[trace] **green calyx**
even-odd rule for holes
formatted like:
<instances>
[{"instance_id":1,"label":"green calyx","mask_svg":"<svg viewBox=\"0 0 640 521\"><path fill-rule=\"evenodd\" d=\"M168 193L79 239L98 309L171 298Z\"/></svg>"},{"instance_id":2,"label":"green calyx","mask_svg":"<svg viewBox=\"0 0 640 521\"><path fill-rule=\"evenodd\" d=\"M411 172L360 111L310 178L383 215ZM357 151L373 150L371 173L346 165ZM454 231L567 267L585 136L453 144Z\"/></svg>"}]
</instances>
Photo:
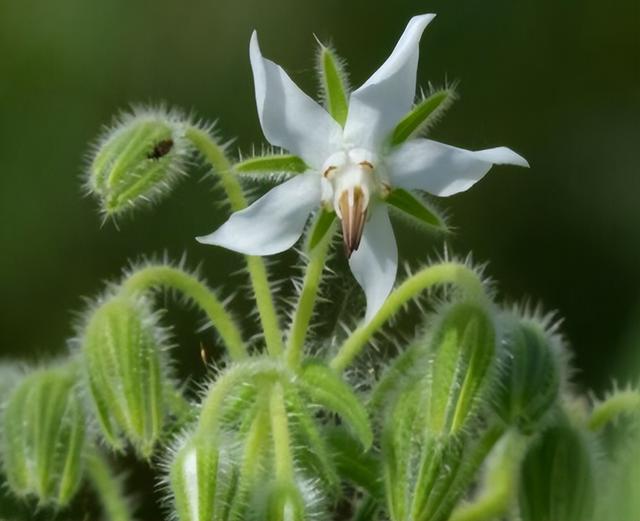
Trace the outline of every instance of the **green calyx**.
<instances>
[{"instance_id":1,"label":"green calyx","mask_svg":"<svg viewBox=\"0 0 640 521\"><path fill-rule=\"evenodd\" d=\"M166 391L169 387L167 364L163 357L167 347L165 335L147 301L141 297L113 296L101 303L90 315L81 337L82 357L90 399L104 440L114 449L123 450L125 441L132 444L140 455L146 458L150 457L160 436L167 413Z\"/></svg>"},{"instance_id":2,"label":"green calyx","mask_svg":"<svg viewBox=\"0 0 640 521\"><path fill-rule=\"evenodd\" d=\"M522 521L588 521L592 519L596 492L595 475L595 463L592 449L585 433L567 422L562 422L547 429L531 447L525 457L521 468L519 502Z\"/></svg>"},{"instance_id":3,"label":"green calyx","mask_svg":"<svg viewBox=\"0 0 640 521\"><path fill-rule=\"evenodd\" d=\"M180 115L162 110L135 109L132 113L125 113L111 129L107 130L100 139L91 158L87 174L87 190L99 199L102 212L109 216L116 216L141 205L151 203L170 190L177 179L183 172L190 149L185 138L185 124Z\"/></svg>"},{"instance_id":4,"label":"green calyx","mask_svg":"<svg viewBox=\"0 0 640 521\"><path fill-rule=\"evenodd\" d=\"M85 423L84 412L75 388L77 376L72 365L38 370L25 377L9 396L2 419L2 458L7 479L12 491L20 496L33 496L41 503L52 504L59 507L66 505L77 491L84 469Z\"/></svg>"},{"instance_id":5,"label":"green calyx","mask_svg":"<svg viewBox=\"0 0 640 521\"><path fill-rule=\"evenodd\" d=\"M509 316L502 321L503 328L498 376L499 383L496 387L493 399L497 413L507 425L513 425L525 433L534 432L538 426L552 409L558 398L562 379L560 358L561 354L561 347L555 337L547 331L544 325L532 319L525 319Z\"/></svg>"}]
</instances>

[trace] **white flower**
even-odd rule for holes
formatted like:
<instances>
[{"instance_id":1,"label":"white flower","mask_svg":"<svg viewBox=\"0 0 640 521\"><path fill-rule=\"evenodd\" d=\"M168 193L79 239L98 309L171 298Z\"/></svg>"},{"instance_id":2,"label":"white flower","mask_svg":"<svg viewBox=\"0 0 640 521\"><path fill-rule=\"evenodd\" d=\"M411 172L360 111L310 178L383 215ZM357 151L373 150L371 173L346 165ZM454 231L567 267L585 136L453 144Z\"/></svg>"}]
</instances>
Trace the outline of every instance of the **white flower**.
<instances>
[{"instance_id":1,"label":"white flower","mask_svg":"<svg viewBox=\"0 0 640 521\"><path fill-rule=\"evenodd\" d=\"M367 303L366 320L370 319L380 307L393 287L397 270L397 247L384 199L392 188L426 191L437 196L448 196L468 189L486 174L493 164L529 165L524 159L505 147L476 151L469 151L425 139L412 139L392 148L388 144L390 134L398 123L411 109L414 101L420 37L435 15L427 14L412 18L389 58L362 86L350 94L347 120L343 129L326 110L298 88L281 67L262 56L255 31L250 41L250 58L254 77L257 108L263 132L270 143L302 158L311 169L277 186L244 210L235 213L215 232L197 240L250 255L272 255L288 249L300 238L309 215L321 206L333 208L342 222L343 237L352 273L365 292Z\"/></svg>"}]
</instances>

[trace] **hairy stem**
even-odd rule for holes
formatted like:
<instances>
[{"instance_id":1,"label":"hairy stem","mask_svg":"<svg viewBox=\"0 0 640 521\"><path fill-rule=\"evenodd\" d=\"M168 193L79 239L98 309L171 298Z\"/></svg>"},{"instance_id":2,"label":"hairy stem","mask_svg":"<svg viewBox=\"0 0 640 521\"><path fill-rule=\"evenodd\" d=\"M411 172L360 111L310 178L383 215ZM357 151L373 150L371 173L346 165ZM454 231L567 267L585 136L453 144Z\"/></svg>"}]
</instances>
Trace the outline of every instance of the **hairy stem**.
<instances>
[{"instance_id":1,"label":"hairy stem","mask_svg":"<svg viewBox=\"0 0 640 521\"><path fill-rule=\"evenodd\" d=\"M291 368L299 366L302 357L305 338L316 301L321 280L334 229L333 225L323 239L313 249L310 253L302 288L294 313L287 346L287 360Z\"/></svg>"},{"instance_id":2,"label":"hairy stem","mask_svg":"<svg viewBox=\"0 0 640 521\"><path fill-rule=\"evenodd\" d=\"M119 479L114 476L112 471L104 456L96 451L94 451L87 455L87 469L88 475L102 505L105 512L106 518L110 521L133 521L133 515L130 510L130 506L124 496L124 492L122 484Z\"/></svg>"},{"instance_id":3,"label":"hairy stem","mask_svg":"<svg viewBox=\"0 0 640 521\"><path fill-rule=\"evenodd\" d=\"M270 409L271 425L274 448L275 470L275 478L280 482L289 482L293 481L293 463L290 448L291 443L290 438L288 420L285 405L283 389L281 383L274 383L270 396Z\"/></svg>"},{"instance_id":4,"label":"hairy stem","mask_svg":"<svg viewBox=\"0 0 640 521\"><path fill-rule=\"evenodd\" d=\"M126 294L142 293L160 287L170 288L178 291L198 305L206 314L208 318L219 333L233 360L239 360L247 357L247 349L237 325L213 291L195 277L179 269L164 265L152 265L144 268L132 274L122 285L121 291Z\"/></svg>"},{"instance_id":5,"label":"hairy stem","mask_svg":"<svg viewBox=\"0 0 640 521\"><path fill-rule=\"evenodd\" d=\"M272 356L279 356L283 351L282 335L269 284L265 265L261 257L245 256L255 296L267 347ZM246 208L247 202L239 182L233 171L233 167L225 155L223 147L219 146L208 132L196 127L191 127L186 131L186 136L204 157L219 177L233 211L238 211Z\"/></svg>"},{"instance_id":6,"label":"hairy stem","mask_svg":"<svg viewBox=\"0 0 640 521\"><path fill-rule=\"evenodd\" d=\"M633 390L617 391L595 407L592 412L588 422L589 429L593 431L597 431L621 414L628 413L636 413L640 412L640 392Z\"/></svg>"},{"instance_id":7,"label":"hairy stem","mask_svg":"<svg viewBox=\"0 0 640 521\"><path fill-rule=\"evenodd\" d=\"M360 352L371 338L385 323L390 318L408 302L423 291L437 284L455 283L472 296L484 298L484 289L481 281L477 273L462 263L446 262L425 268L405 281L391 293L376 315L368 322L357 328L342 345L330 364L336 371L343 371Z\"/></svg>"}]
</instances>

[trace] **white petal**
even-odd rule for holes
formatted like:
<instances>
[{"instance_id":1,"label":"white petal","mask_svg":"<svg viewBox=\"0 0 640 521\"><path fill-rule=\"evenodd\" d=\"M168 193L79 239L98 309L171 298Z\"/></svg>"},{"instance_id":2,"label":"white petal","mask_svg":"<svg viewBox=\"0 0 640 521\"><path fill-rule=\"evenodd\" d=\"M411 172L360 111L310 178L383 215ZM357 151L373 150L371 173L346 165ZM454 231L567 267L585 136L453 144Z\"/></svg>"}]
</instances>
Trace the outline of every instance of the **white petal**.
<instances>
[{"instance_id":1,"label":"white petal","mask_svg":"<svg viewBox=\"0 0 640 521\"><path fill-rule=\"evenodd\" d=\"M501 147L477 151L471 151L425 139L417 139L406 142L391 153L386 160L392 185L407 189L421 189L438 196L449 196L467 190L487 173L494 164L507 164L525 167L529 166L526 160L508 148Z\"/></svg>"},{"instance_id":2,"label":"white petal","mask_svg":"<svg viewBox=\"0 0 640 521\"><path fill-rule=\"evenodd\" d=\"M417 68L419 53L419 41L425 28L436 15L426 14L411 19L392 53L382 66L359 88L351 94L347 121L345 127L345 141L354 146L358 146L375 150L384 140L403 116L411 109L415 97Z\"/></svg>"},{"instance_id":3,"label":"white petal","mask_svg":"<svg viewBox=\"0 0 640 521\"><path fill-rule=\"evenodd\" d=\"M272 189L247 208L233 214L223 225L210 235L196 238L199 242L218 246L249 255L269 255L281 252L293 246L301 235L309 215L320 203L320 177L315 171L296 176Z\"/></svg>"},{"instance_id":4,"label":"white petal","mask_svg":"<svg viewBox=\"0 0 640 521\"><path fill-rule=\"evenodd\" d=\"M391 291L395 282L397 270L397 246L386 206L382 204L377 204L372 207L371 217L365 225L363 236L358 249L351 256L349 263L354 276L365 292L367 304L365 322L369 321L378 311Z\"/></svg>"},{"instance_id":5,"label":"white petal","mask_svg":"<svg viewBox=\"0 0 640 521\"><path fill-rule=\"evenodd\" d=\"M279 146L300 157L310 166L320 170L323 163L340 144L342 131L340 125L317 103L297 87L282 68L262 56L255 30L250 41L250 57L254 80L257 109L261 125L265 136L272 145Z\"/></svg>"}]
</instances>

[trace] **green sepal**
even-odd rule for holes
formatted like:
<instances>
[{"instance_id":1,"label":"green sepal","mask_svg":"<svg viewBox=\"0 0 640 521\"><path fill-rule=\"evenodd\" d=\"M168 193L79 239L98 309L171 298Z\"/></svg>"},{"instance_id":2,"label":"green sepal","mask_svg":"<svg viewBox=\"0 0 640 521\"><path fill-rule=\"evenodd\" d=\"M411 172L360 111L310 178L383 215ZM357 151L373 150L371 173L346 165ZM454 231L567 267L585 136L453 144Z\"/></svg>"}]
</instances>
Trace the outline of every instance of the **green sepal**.
<instances>
[{"instance_id":1,"label":"green sepal","mask_svg":"<svg viewBox=\"0 0 640 521\"><path fill-rule=\"evenodd\" d=\"M190 439L185 440L184 445L177 451L173 460L170 465L169 483L174 501L175 510L178 521L201 521L214 519L216 507L221 507L216 500L216 495L219 482L218 478L220 454L219 447L212 437L207 438L195 435Z\"/></svg>"},{"instance_id":2,"label":"green sepal","mask_svg":"<svg viewBox=\"0 0 640 521\"><path fill-rule=\"evenodd\" d=\"M455 87L450 87L437 90L425 97L412 108L395 127L390 140L392 146L396 146L415 136L420 133L425 131L436 122L457 98Z\"/></svg>"},{"instance_id":3,"label":"green sepal","mask_svg":"<svg viewBox=\"0 0 640 521\"><path fill-rule=\"evenodd\" d=\"M495 411L507 424L515 426L525 433L533 433L559 398L561 377L560 350L555 343L556 339L546 331L544 326L531 319L522 319L512 316L506 316L501 322L502 334L498 376L499 384L496 388L492 401L495 405Z\"/></svg>"},{"instance_id":4,"label":"green sepal","mask_svg":"<svg viewBox=\"0 0 640 521\"><path fill-rule=\"evenodd\" d=\"M116 121L113 128L106 130L96 147L88 169L86 186L89 192L95 195L100 201L103 212L107 215L116 215L142 205L148 204L169 192L186 167L186 161L191 149L184 137L185 120L181 114L161 108L155 109L136 108L130 113L122 114Z\"/></svg>"},{"instance_id":5,"label":"green sepal","mask_svg":"<svg viewBox=\"0 0 640 521\"><path fill-rule=\"evenodd\" d=\"M410 192L400 188L396 188L391 191L385 200L385 202L402 212L403 216L407 216L413 221L421 225L425 225L430 229L436 229L445 233L448 229L445 219L440 213L427 203Z\"/></svg>"},{"instance_id":6,"label":"green sepal","mask_svg":"<svg viewBox=\"0 0 640 521\"><path fill-rule=\"evenodd\" d=\"M271 155L257 156L242 160L234 165L235 172L239 174L262 174L285 173L290 173L297 174L302 173L309 169L305 162L297 156L289 154L269 154Z\"/></svg>"},{"instance_id":7,"label":"green sepal","mask_svg":"<svg viewBox=\"0 0 640 521\"><path fill-rule=\"evenodd\" d=\"M7 402L2 421L2 458L7 479L12 491L20 496L28 495L36 497L40 503L49 503L62 507L71 500L77 490L84 472L84 457L86 421L81 402L76 392L77 375L73 366L63 366L49 369L38 370L24 378L11 394Z\"/></svg>"},{"instance_id":8,"label":"green sepal","mask_svg":"<svg viewBox=\"0 0 640 521\"><path fill-rule=\"evenodd\" d=\"M378 455L372 451L362 451L361 445L348 430L341 426L334 426L323 429L323 436L331 449L336 466L341 477L365 490L378 501L384 502L384 487L381 477L382 471L381 462Z\"/></svg>"},{"instance_id":9,"label":"green sepal","mask_svg":"<svg viewBox=\"0 0 640 521\"><path fill-rule=\"evenodd\" d=\"M310 232L306 248L307 252L311 252L322 240L330 229L336 218L336 213L325 208L321 208L317 217L312 226L311 232Z\"/></svg>"},{"instance_id":10,"label":"green sepal","mask_svg":"<svg viewBox=\"0 0 640 521\"><path fill-rule=\"evenodd\" d=\"M426 430L437 436L456 434L472 419L482 398L487 399L485 389L490 381L489 370L493 362L496 346L495 328L493 318L485 305L475 301L460 301L451 305L443 311L430 343L431 359L428 365L430 371L425 375L424 396L426 397L424 422Z\"/></svg>"},{"instance_id":11,"label":"green sepal","mask_svg":"<svg viewBox=\"0 0 640 521\"><path fill-rule=\"evenodd\" d=\"M332 117L344 128L348 113L348 83L342 60L336 54L332 49L321 44L318 60L321 87L327 110Z\"/></svg>"},{"instance_id":12,"label":"green sepal","mask_svg":"<svg viewBox=\"0 0 640 521\"><path fill-rule=\"evenodd\" d=\"M300 385L303 391L315 402L338 414L351 428L365 449L371 447L373 436L367 412L361 402L350 387L339 377L337 373L325 365L315 362L311 362L304 366L300 375Z\"/></svg>"},{"instance_id":13,"label":"green sepal","mask_svg":"<svg viewBox=\"0 0 640 521\"><path fill-rule=\"evenodd\" d=\"M168 387L167 362L164 358L166 347L165 335L147 301L141 297L132 298L116 296L108 299L91 313L82 335L82 351L89 392L103 438L116 450L122 450L124 438L130 442L142 457L149 458L161 434L169 409L164 395Z\"/></svg>"},{"instance_id":14,"label":"green sepal","mask_svg":"<svg viewBox=\"0 0 640 521\"><path fill-rule=\"evenodd\" d=\"M520 513L522 521L588 521L592 518L596 491L594 451L587 438L587 434L566 422L548 428L530 448L525 457L521 469L521 482L519 498Z\"/></svg>"}]
</instances>

